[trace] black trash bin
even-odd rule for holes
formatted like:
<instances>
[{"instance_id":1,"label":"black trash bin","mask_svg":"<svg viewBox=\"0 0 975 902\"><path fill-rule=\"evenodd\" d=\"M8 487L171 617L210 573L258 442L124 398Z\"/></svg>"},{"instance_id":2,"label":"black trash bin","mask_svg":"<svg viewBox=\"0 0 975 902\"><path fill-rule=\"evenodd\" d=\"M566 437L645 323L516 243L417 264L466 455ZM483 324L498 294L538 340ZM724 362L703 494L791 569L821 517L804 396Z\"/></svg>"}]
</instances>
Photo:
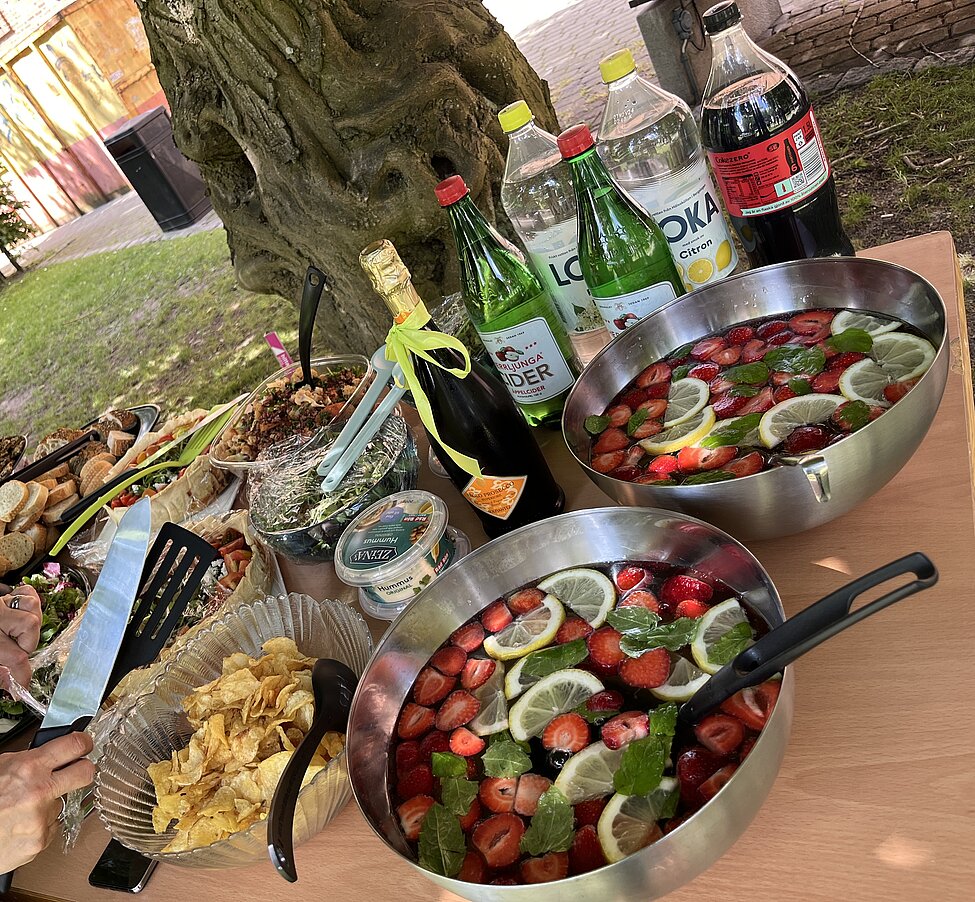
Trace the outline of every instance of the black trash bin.
<instances>
[{"instance_id":1,"label":"black trash bin","mask_svg":"<svg viewBox=\"0 0 975 902\"><path fill-rule=\"evenodd\" d=\"M212 209L198 167L182 155L175 145L170 119L164 107L158 107L130 120L128 124L105 141L107 148L162 230L171 231L186 227L199 219Z\"/></svg>"}]
</instances>

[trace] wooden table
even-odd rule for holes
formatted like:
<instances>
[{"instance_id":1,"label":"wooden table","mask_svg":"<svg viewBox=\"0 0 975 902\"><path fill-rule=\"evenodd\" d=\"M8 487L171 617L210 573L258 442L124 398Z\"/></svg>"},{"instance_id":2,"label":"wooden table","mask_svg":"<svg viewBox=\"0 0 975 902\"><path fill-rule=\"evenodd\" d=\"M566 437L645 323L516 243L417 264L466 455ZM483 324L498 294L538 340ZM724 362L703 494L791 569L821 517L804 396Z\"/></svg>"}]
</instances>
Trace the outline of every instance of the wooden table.
<instances>
[{"instance_id":1,"label":"wooden table","mask_svg":"<svg viewBox=\"0 0 975 902\"><path fill-rule=\"evenodd\" d=\"M960 276L951 235L942 232L873 249L864 255L903 264L929 278L947 302L953 357L944 399L927 439L902 472L882 491L843 519L799 536L752 545L775 581L791 615L847 580L915 549L927 552L942 572L939 586L838 637L801 659L796 669L796 717L788 752L767 803L734 848L706 873L669 898L679 900L841 900L970 900L975 894L975 650L973 523L973 399ZM430 883L378 841L352 803L318 837L298 850L299 883L288 886L266 861L237 871L207 871L160 865L142 895L146 902L181 902L192 897L221 902L244 898L343 901L456 899ZM66 857L53 847L15 875L19 899L110 900L111 894L91 888L86 879L109 837L96 818L91 817L76 848ZM573 463L558 433L545 433L542 442L572 509L606 506L609 502ZM289 589L353 601L352 591L337 582L330 567L283 566ZM425 467L420 486L441 494L451 507L452 521L480 545L486 538L448 481L434 478ZM386 625L372 621L378 636Z\"/></svg>"}]
</instances>

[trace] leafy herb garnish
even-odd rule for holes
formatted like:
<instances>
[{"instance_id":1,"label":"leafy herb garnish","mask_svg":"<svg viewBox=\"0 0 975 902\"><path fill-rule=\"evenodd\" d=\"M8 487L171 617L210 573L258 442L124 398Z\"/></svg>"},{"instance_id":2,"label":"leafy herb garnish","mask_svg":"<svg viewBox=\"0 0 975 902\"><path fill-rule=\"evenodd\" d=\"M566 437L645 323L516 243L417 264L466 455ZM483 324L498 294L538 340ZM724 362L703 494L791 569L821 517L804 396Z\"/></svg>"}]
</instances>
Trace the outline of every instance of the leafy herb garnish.
<instances>
[{"instance_id":1,"label":"leafy herb garnish","mask_svg":"<svg viewBox=\"0 0 975 902\"><path fill-rule=\"evenodd\" d=\"M701 442L702 447L713 448L731 445L739 445L750 432L758 429L763 414L759 413L744 415L714 431Z\"/></svg>"},{"instance_id":2,"label":"leafy herb garnish","mask_svg":"<svg viewBox=\"0 0 975 902\"><path fill-rule=\"evenodd\" d=\"M699 623L696 618L678 618L669 623L662 623L650 628L624 634L620 643L621 650L630 657L638 657L653 649L662 647L674 652L690 643L696 634Z\"/></svg>"},{"instance_id":3,"label":"leafy herb garnish","mask_svg":"<svg viewBox=\"0 0 975 902\"><path fill-rule=\"evenodd\" d=\"M742 384L738 384L729 389L727 393L728 397L742 397L751 398L757 396L761 390L757 387L752 385Z\"/></svg>"},{"instance_id":4,"label":"leafy herb garnish","mask_svg":"<svg viewBox=\"0 0 975 902\"><path fill-rule=\"evenodd\" d=\"M441 780L441 793L444 805L452 814L462 817L468 813L474 800L478 794L478 785L473 781L460 777L448 777Z\"/></svg>"},{"instance_id":5,"label":"leafy herb garnish","mask_svg":"<svg viewBox=\"0 0 975 902\"><path fill-rule=\"evenodd\" d=\"M763 361L771 371L783 372L796 375L815 375L821 372L825 366L826 356L822 349L817 347L809 348L790 346L782 346L771 349L764 357Z\"/></svg>"},{"instance_id":6,"label":"leafy herb garnish","mask_svg":"<svg viewBox=\"0 0 975 902\"><path fill-rule=\"evenodd\" d=\"M572 667L586 658L588 651L585 640L580 638L564 644L548 648L529 654L526 658L521 671L524 676L535 677L539 679L564 669Z\"/></svg>"},{"instance_id":7,"label":"leafy herb garnish","mask_svg":"<svg viewBox=\"0 0 975 902\"><path fill-rule=\"evenodd\" d=\"M655 627L662 620L656 613L647 608L637 605L628 605L611 610L607 616L607 622L620 633L624 635L637 633Z\"/></svg>"},{"instance_id":8,"label":"leafy herb garnish","mask_svg":"<svg viewBox=\"0 0 975 902\"><path fill-rule=\"evenodd\" d=\"M676 726L677 705L667 704L650 713L649 736L630 742L624 750L619 767L614 777L614 787L616 791L628 795L647 795L659 786L670 750Z\"/></svg>"},{"instance_id":9,"label":"leafy herb garnish","mask_svg":"<svg viewBox=\"0 0 975 902\"><path fill-rule=\"evenodd\" d=\"M686 363L678 366L673 369L671 379L672 383L679 381L687 377L691 369L693 369L696 363Z\"/></svg>"},{"instance_id":10,"label":"leafy herb garnish","mask_svg":"<svg viewBox=\"0 0 975 902\"><path fill-rule=\"evenodd\" d=\"M627 435L632 437L639 427L645 422L649 415L647 408L640 408L632 414L627 423L626 430Z\"/></svg>"},{"instance_id":11,"label":"leafy herb garnish","mask_svg":"<svg viewBox=\"0 0 975 902\"><path fill-rule=\"evenodd\" d=\"M713 470L699 473L689 476L685 479L683 484L688 485L707 484L730 480L735 478L734 474L724 470Z\"/></svg>"},{"instance_id":12,"label":"leafy herb garnish","mask_svg":"<svg viewBox=\"0 0 975 902\"><path fill-rule=\"evenodd\" d=\"M753 638L752 629L747 621L741 621L733 626L708 648L708 658L712 663L723 666L733 660L739 653L752 644Z\"/></svg>"},{"instance_id":13,"label":"leafy herb garnish","mask_svg":"<svg viewBox=\"0 0 975 902\"><path fill-rule=\"evenodd\" d=\"M826 344L840 352L851 352L868 353L872 350L873 344L872 336L867 331L856 328L849 328L827 339Z\"/></svg>"},{"instance_id":14,"label":"leafy herb garnish","mask_svg":"<svg viewBox=\"0 0 975 902\"><path fill-rule=\"evenodd\" d=\"M531 770L532 764L531 759L517 743L508 738L492 743L483 754L482 763L485 774L490 777L505 778L517 777Z\"/></svg>"},{"instance_id":15,"label":"leafy herb garnish","mask_svg":"<svg viewBox=\"0 0 975 902\"><path fill-rule=\"evenodd\" d=\"M769 368L763 361L754 362L733 367L723 372L722 377L734 383L747 383L759 385L764 384L769 376Z\"/></svg>"},{"instance_id":16,"label":"leafy herb garnish","mask_svg":"<svg viewBox=\"0 0 975 902\"><path fill-rule=\"evenodd\" d=\"M552 785L539 799L536 814L532 817L530 825L521 839L520 848L523 853L533 856L538 856L551 852L566 852L571 847L574 836L573 810L566 798L560 790Z\"/></svg>"},{"instance_id":17,"label":"leafy herb garnish","mask_svg":"<svg viewBox=\"0 0 975 902\"><path fill-rule=\"evenodd\" d=\"M593 415L586 418L584 425L585 430L591 435L595 436L602 433L609 425L609 418L604 416L599 416Z\"/></svg>"},{"instance_id":18,"label":"leafy herb garnish","mask_svg":"<svg viewBox=\"0 0 975 902\"><path fill-rule=\"evenodd\" d=\"M442 804L435 803L424 817L419 838L419 864L424 868L441 876L453 877L459 872L467 853L466 841L457 816L448 811Z\"/></svg>"},{"instance_id":19,"label":"leafy herb garnish","mask_svg":"<svg viewBox=\"0 0 975 902\"><path fill-rule=\"evenodd\" d=\"M668 361L673 360L679 360L683 359L689 355L694 346L694 343L688 343L671 352L666 358Z\"/></svg>"},{"instance_id":20,"label":"leafy herb garnish","mask_svg":"<svg viewBox=\"0 0 975 902\"><path fill-rule=\"evenodd\" d=\"M863 401L859 400L847 402L837 409L835 416L851 431L855 431L866 425L870 420L870 406Z\"/></svg>"},{"instance_id":21,"label":"leafy herb garnish","mask_svg":"<svg viewBox=\"0 0 975 902\"><path fill-rule=\"evenodd\" d=\"M812 392L812 386L808 380L799 378L788 379L787 386L797 396L808 394Z\"/></svg>"},{"instance_id":22,"label":"leafy herb garnish","mask_svg":"<svg viewBox=\"0 0 975 902\"><path fill-rule=\"evenodd\" d=\"M449 752L433 752L432 757L431 764L433 776L438 777L462 777L467 775L467 765L464 758Z\"/></svg>"}]
</instances>

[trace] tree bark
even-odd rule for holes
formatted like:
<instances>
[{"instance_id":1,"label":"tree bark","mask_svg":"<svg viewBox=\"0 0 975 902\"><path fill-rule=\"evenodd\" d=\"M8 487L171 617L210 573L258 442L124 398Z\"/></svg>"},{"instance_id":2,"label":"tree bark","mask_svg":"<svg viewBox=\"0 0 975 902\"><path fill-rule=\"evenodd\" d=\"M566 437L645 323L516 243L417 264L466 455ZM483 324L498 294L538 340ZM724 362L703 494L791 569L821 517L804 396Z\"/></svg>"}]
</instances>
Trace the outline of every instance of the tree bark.
<instances>
[{"instance_id":1,"label":"tree bark","mask_svg":"<svg viewBox=\"0 0 975 902\"><path fill-rule=\"evenodd\" d=\"M332 292L322 300L318 334L329 348L370 353L383 341L390 319L358 266L358 251L376 239L390 238L413 273L418 290L432 304L457 289L455 252L445 216L434 199L433 186L446 175L461 173L485 215L503 217L498 197L507 143L495 118L498 108L524 98L545 128L557 128L548 90L480 0L138 0L158 75L171 105L176 141L183 153L200 166L215 209L225 225L238 278L245 288L297 299L306 266L313 262L329 274Z\"/></svg>"}]
</instances>

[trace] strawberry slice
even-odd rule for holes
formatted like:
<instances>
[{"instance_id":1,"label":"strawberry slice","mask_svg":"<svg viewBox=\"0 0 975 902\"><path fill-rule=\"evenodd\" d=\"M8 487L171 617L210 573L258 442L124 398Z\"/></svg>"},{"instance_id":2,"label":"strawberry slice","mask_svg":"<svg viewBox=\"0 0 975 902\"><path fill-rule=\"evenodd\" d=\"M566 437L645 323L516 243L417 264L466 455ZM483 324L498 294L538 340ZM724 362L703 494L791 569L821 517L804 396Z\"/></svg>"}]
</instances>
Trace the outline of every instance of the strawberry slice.
<instances>
[{"instance_id":1,"label":"strawberry slice","mask_svg":"<svg viewBox=\"0 0 975 902\"><path fill-rule=\"evenodd\" d=\"M428 811L435 803L435 799L429 795L416 795L401 804L396 808L402 830L407 840L414 841L419 839L422 823Z\"/></svg>"},{"instance_id":2,"label":"strawberry slice","mask_svg":"<svg viewBox=\"0 0 975 902\"><path fill-rule=\"evenodd\" d=\"M459 819L462 830L466 833L470 832L481 817L482 809L479 799L475 797L472 801L471 806L467 813Z\"/></svg>"},{"instance_id":3,"label":"strawberry slice","mask_svg":"<svg viewBox=\"0 0 975 902\"><path fill-rule=\"evenodd\" d=\"M790 331L783 331L775 334L766 339L766 343L771 347L780 346L794 342L796 340L796 336Z\"/></svg>"},{"instance_id":4,"label":"strawberry slice","mask_svg":"<svg viewBox=\"0 0 975 902\"><path fill-rule=\"evenodd\" d=\"M687 446L679 451L677 457L678 468L684 473L692 473L707 470L720 469L737 455L738 449L734 446L725 446L712 449L694 446Z\"/></svg>"},{"instance_id":5,"label":"strawberry slice","mask_svg":"<svg viewBox=\"0 0 975 902\"><path fill-rule=\"evenodd\" d=\"M829 443L831 436L827 430L819 426L800 426L795 429L786 438L783 443L783 449L786 454L793 455L801 454L822 449Z\"/></svg>"},{"instance_id":6,"label":"strawberry slice","mask_svg":"<svg viewBox=\"0 0 975 902\"><path fill-rule=\"evenodd\" d=\"M461 684L464 689L473 690L485 684L493 674L497 666L497 662L491 659L471 658L466 663L461 678Z\"/></svg>"},{"instance_id":7,"label":"strawberry slice","mask_svg":"<svg viewBox=\"0 0 975 902\"><path fill-rule=\"evenodd\" d=\"M445 699L436 716L435 723L438 729L449 732L470 722L477 714L480 709L481 704L475 697L465 690L456 690Z\"/></svg>"},{"instance_id":8,"label":"strawberry slice","mask_svg":"<svg viewBox=\"0 0 975 902\"><path fill-rule=\"evenodd\" d=\"M615 479L623 481L632 482L642 475L644 472L633 466L622 466L612 471L608 475Z\"/></svg>"},{"instance_id":9,"label":"strawberry slice","mask_svg":"<svg viewBox=\"0 0 975 902\"><path fill-rule=\"evenodd\" d=\"M712 403L712 408L717 419L725 419L739 415L744 408L751 399L741 396L732 395L725 393Z\"/></svg>"},{"instance_id":10,"label":"strawberry slice","mask_svg":"<svg viewBox=\"0 0 975 902\"><path fill-rule=\"evenodd\" d=\"M717 400L716 396L725 394L735 387L735 383L727 379L722 376L718 376L710 381L709 386L710 393L713 400Z\"/></svg>"},{"instance_id":11,"label":"strawberry slice","mask_svg":"<svg viewBox=\"0 0 975 902\"><path fill-rule=\"evenodd\" d=\"M744 761L744 760L750 752L758 737L751 735L745 738L738 751L738 757L739 761Z\"/></svg>"},{"instance_id":12,"label":"strawberry slice","mask_svg":"<svg viewBox=\"0 0 975 902\"><path fill-rule=\"evenodd\" d=\"M492 633L496 633L502 630L510 624L514 619L512 614L503 600L498 600L487 607L481 614L481 623L488 632Z\"/></svg>"},{"instance_id":13,"label":"strawberry slice","mask_svg":"<svg viewBox=\"0 0 975 902\"><path fill-rule=\"evenodd\" d=\"M594 662L605 668L614 668L623 662L626 657L625 653L621 651L620 646L621 634L611 626L603 626L587 637L587 645L590 656Z\"/></svg>"},{"instance_id":14,"label":"strawberry slice","mask_svg":"<svg viewBox=\"0 0 975 902\"><path fill-rule=\"evenodd\" d=\"M647 472L659 475L661 477L665 477L669 476L678 469L679 465L676 456L668 454L656 457L646 468Z\"/></svg>"},{"instance_id":15,"label":"strawberry slice","mask_svg":"<svg viewBox=\"0 0 975 902\"><path fill-rule=\"evenodd\" d=\"M662 431L663 427L662 423L655 419L649 417L633 431L633 438L637 441L652 437ZM667 403L665 402L652 401L647 404ZM641 458L643 452L641 447Z\"/></svg>"},{"instance_id":16,"label":"strawberry slice","mask_svg":"<svg viewBox=\"0 0 975 902\"><path fill-rule=\"evenodd\" d=\"M609 425L615 427L625 427L632 415L633 411L630 407L624 404L618 404L609 408L605 414L609 421Z\"/></svg>"},{"instance_id":17,"label":"strawberry slice","mask_svg":"<svg viewBox=\"0 0 975 902\"><path fill-rule=\"evenodd\" d=\"M451 752L462 757L471 757L478 754L484 750L486 744L484 740L465 727L459 727L450 734L449 747Z\"/></svg>"},{"instance_id":18,"label":"strawberry slice","mask_svg":"<svg viewBox=\"0 0 975 902\"><path fill-rule=\"evenodd\" d=\"M501 778L487 777L481 783L479 789L479 797L482 804L489 810L495 813L504 813L512 811L516 797L518 778Z\"/></svg>"},{"instance_id":19,"label":"strawberry slice","mask_svg":"<svg viewBox=\"0 0 975 902\"><path fill-rule=\"evenodd\" d=\"M426 764L420 764L415 766L397 781L396 793L402 799L407 800L419 795L430 795L433 791L433 777L431 767Z\"/></svg>"},{"instance_id":20,"label":"strawberry slice","mask_svg":"<svg viewBox=\"0 0 975 902\"><path fill-rule=\"evenodd\" d=\"M790 399L799 395L787 384L783 384L774 389L773 398L774 403L777 404ZM812 391L812 387L808 380L802 379L801 381L809 385L809 391L804 393L808 393Z\"/></svg>"},{"instance_id":21,"label":"strawberry slice","mask_svg":"<svg viewBox=\"0 0 975 902\"><path fill-rule=\"evenodd\" d=\"M883 392L885 398L889 403L893 404L901 399L916 385L918 380L910 380L905 382L899 382L893 383L884 387Z\"/></svg>"},{"instance_id":22,"label":"strawberry slice","mask_svg":"<svg viewBox=\"0 0 975 902\"><path fill-rule=\"evenodd\" d=\"M542 746L547 749L561 749L575 753L580 751L588 745L590 740L589 727L584 718L574 713L567 713L555 717L545 728L542 735ZM524 814L528 812L518 812Z\"/></svg>"},{"instance_id":23,"label":"strawberry slice","mask_svg":"<svg viewBox=\"0 0 975 902\"><path fill-rule=\"evenodd\" d=\"M459 628L450 636L450 643L461 648L469 654L477 649L482 645L485 635L483 628L478 622L472 622L464 625Z\"/></svg>"},{"instance_id":24,"label":"strawberry slice","mask_svg":"<svg viewBox=\"0 0 975 902\"><path fill-rule=\"evenodd\" d=\"M823 342L831 336L831 328L827 325L808 335L804 335L799 338L800 343L808 347L816 346Z\"/></svg>"},{"instance_id":25,"label":"strawberry slice","mask_svg":"<svg viewBox=\"0 0 975 902\"><path fill-rule=\"evenodd\" d=\"M574 815L577 826L582 827L589 825L595 826L598 822L600 816L607 804L607 798L603 797L580 802L574 806Z\"/></svg>"},{"instance_id":26,"label":"strawberry slice","mask_svg":"<svg viewBox=\"0 0 975 902\"><path fill-rule=\"evenodd\" d=\"M590 465L596 471L602 473L609 473L623 464L625 460L625 456L624 451L618 451L597 455L592 458Z\"/></svg>"},{"instance_id":27,"label":"strawberry slice","mask_svg":"<svg viewBox=\"0 0 975 902\"><path fill-rule=\"evenodd\" d=\"M729 366L738 363L742 352L742 345L730 345L730 346L714 353L710 356L709 360L714 363L724 366Z\"/></svg>"},{"instance_id":28,"label":"strawberry slice","mask_svg":"<svg viewBox=\"0 0 975 902\"><path fill-rule=\"evenodd\" d=\"M660 382L645 389L648 399L664 399L668 396L670 388L670 382Z\"/></svg>"},{"instance_id":29,"label":"strawberry slice","mask_svg":"<svg viewBox=\"0 0 975 902\"><path fill-rule=\"evenodd\" d=\"M520 874L526 884L536 884L560 880L566 877L568 873L569 859L567 852L550 852L542 856L524 860L520 866Z\"/></svg>"},{"instance_id":30,"label":"strawberry slice","mask_svg":"<svg viewBox=\"0 0 975 902\"><path fill-rule=\"evenodd\" d=\"M761 730L767 721L778 697L782 685L777 681L767 681L754 687L748 687L740 691L722 703L721 710L736 717L748 727L755 730Z\"/></svg>"},{"instance_id":31,"label":"strawberry slice","mask_svg":"<svg viewBox=\"0 0 975 902\"><path fill-rule=\"evenodd\" d=\"M710 608L709 604L693 599L685 599L678 604L675 610L675 616L679 618L685 617L692 618L697 618L703 616Z\"/></svg>"},{"instance_id":32,"label":"strawberry slice","mask_svg":"<svg viewBox=\"0 0 975 902\"><path fill-rule=\"evenodd\" d=\"M435 718L433 710L410 702L405 705L397 723L397 735L403 739L414 739L418 738L430 730L434 726Z\"/></svg>"},{"instance_id":33,"label":"strawberry slice","mask_svg":"<svg viewBox=\"0 0 975 902\"><path fill-rule=\"evenodd\" d=\"M622 429L615 427L610 427L602 432L593 446L593 451L599 454L626 449L630 443L630 439Z\"/></svg>"},{"instance_id":34,"label":"strawberry slice","mask_svg":"<svg viewBox=\"0 0 975 902\"><path fill-rule=\"evenodd\" d=\"M569 858L570 874L575 875L582 874L598 869L607 863L601 847L595 825L591 823L587 823L577 830L571 847L569 851ZM577 811L580 806L576 806Z\"/></svg>"},{"instance_id":35,"label":"strawberry slice","mask_svg":"<svg viewBox=\"0 0 975 902\"><path fill-rule=\"evenodd\" d=\"M643 567L631 566L623 569L616 574L616 584L618 589L624 592L633 589L645 580L647 576L647 572Z\"/></svg>"},{"instance_id":36,"label":"strawberry slice","mask_svg":"<svg viewBox=\"0 0 975 902\"><path fill-rule=\"evenodd\" d=\"M638 377L636 381L637 386L644 389L664 383L669 382L672 373L671 368L666 363L658 362L647 367Z\"/></svg>"},{"instance_id":37,"label":"strawberry slice","mask_svg":"<svg viewBox=\"0 0 975 902\"><path fill-rule=\"evenodd\" d=\"M457 879L468 883L481 884L485 883L487 879L487 867L479 853L470 850L467 854L460 870L457 875Z\"/></svg>"},{"instance_id":38,"label":"strawberry slice","mask_svg":"<svg viewBox=\"0 0 975 902\"><path fill-rule=\"evenodd\" d=\"M685 574L673 576L666 580L661 587L661 598L673 604L677 604L684 599L693 599L705 602L710 602L713 595L713 590L711 586L700 580Z\"/></svg>"},{"instance_id":39,"label":"strawberry slice","mask_svg":"<svg viewBox=\"0 0 975 902\"><path fill-rule=\"evenodd\" d=\"M663 648L655 648L636 658L628 658L621 664L619 673L620 677L626 684L638 688L656 688L666 682L670 672L670 657L668 651Z\"/></svg>"},{"instance_id":40,"label":"strawberry slice","mask_svg":"<svg viewBox=\"0 0 975 902\"><path fill-rule=\"evenodd\" d=\"M426 667L419 674L414 685L414 700L419 704L425 706L431 706L442 700L452 691L456 684L456 677L450 677L431 667Z\"/></svg>"},{"instance_id":41,"label":"strawberry slice","mask_svg":"<svg viewBox=\"0 0 975 902\"><path fill-rule=\"evenodd\" d=\"M753 451L724 465L723 469L738 478L753 475L761 471L764 466L764 459L761 453L757 451Z\"/></svg>"},{"instance_id":42,"label":"strawberry slice","mask_svg":"<svg viewBox=\"0 0 975 902\"><path fill-rule=\"evenodd\" d=\"M801 312L792 317L788 324L792 331L799 335L812 335L830 324L834 316L833 311L816 309Z\"/></svg>"},{"instance_id":43,"label":"strawberry slice","mask_svg":"<svg viewBox=\"0 0 975 902\"><path fill-rule=\"evenodd\" d=\"M710 359L713 354L726 348L728 343L723 337L711 337L703 340L694 345L691 351L691 356L697 360L706 361Z\"/></svg>"},{"instance_id":44,"label":"strawberry slice","mask_svg":"<svg viewBox=\"0 0 975 902\"><path fill-rule=\"evenodd\" d=\"M866 354L858 352L845 352L837 354L828 360L827 371L844 370L853 364L866 358Z\"/></svg>"},{"instance_id":45,"label":"strawberry slice","mask_svg":"<svg viewBox=\"0 0 975 902\"><path fill-rule=\"evenodd\" d=\"M443 674L449 676L457 676L462 671L467 659L467 654L460 646L451 645L440 648L433 656L430 663Z\"/></svg>"},{"instance_id":46,"label":"strawberry slice","mask_svg":"<svg viewBox=\"0 0 975 902\"><path fill-rule=\"evenodd\" d=\"M757 339L752 339L743 346L741 357L741 363L748 363L755 362L763 358L768 349L764 341Z\"/></svg>"},{"instance_id":47,"label":"strawberry slice","mask_svg":"<svg viewBox=\"0 0 975 902\"><path fill-rule=\"evenodd\" d=\"M757 327L756 334L759 339L765 340L774 335L788 329L788 324L780 320L771 320Z\"/></svg>"},{"instance_id":48,"label":"strawberry slice","mask_svg":"<svg viewBox=\"0 0 975 902\"><path fill-rule=\"evenodd\" d=\"M839 387L839 382L842 372L835 370L827 370L814 377L812 381L813 392L832 394L837 392Z\"/></svg>"},{"instance_id":49,"label":"strawberry slice","mask_svg":"<svg viewBox=\"0 0 975 902\"><path fill-rule=\"evenodd\" d=\"M646 410L649 418L659 418L665 413L667 405L666 399L648 399L641 403L637 409Z\"/></svg>"},{"instance_id":50,"label":"strawberry slice","mask_svg":"<svg viewBox=\"0 0 975 902\"><path fill-rule=\"evenodd\" d=\"M632 711L619 714L608 721L601 728L601 739L607 747L614 750L619 749L633 740L644 738L648 735L648 716L642 712Z\"/></svg>"},{"instance_id":51,"label":"strawberry slice","mask_svg":"<svg viewBox=\"0 0 975 902\"><path fill-rule=\"evenodd\" d=\"M710 382L720 374L721 368L717 363L702 363L695 366L688 372L689 376L706 382Z\"/></svg>"},{"instance_id":52,"label":"strawberry slice","mask_svg":"<svg viewBox=\"0 0 975 902\"><path fill-rule=\"evenodd\" d=\"M618 602L618 607L637 606L647 608L655 613L659 613L660 609L659 603L657 598L652 592L645 590L638 590L628 594Z\"/></svg>"},{"instance_id":53,"label":"strawberry slice","mask_svg":"<svg viewBox=\"0 0 975 902\"><path fill-rule=\"evenodd\" d=\"M696 789L705 802L714 797L717 793L731 778L737 769L737 764L729 764L722 767L706 780L701 783Z\"/></svg>"},{"instance_id":54,"label":"strawberry slice","mask_svg":"<svg viewBox=\"0 0 975 902\"><path fill-rule=\"evenodd\" d=\"M585 638L593 632L593 627L583 619L576 616L569 616L562 624L556 634L555 640L556 644L564 644L580 638Z\"/></svg>"},{"instance_id":55,"label":"strawberry slice","mask_svg":"<svg viewBox=\"0 0 975 902\"><path fill-rule=\"evenodd\" d=\"M523 816L534 816L537 810L538 800L552 785L552 781L545 777L527 772L519 778L514 800L514 811Z\"/></svg>"},{"instance_id":56,"label":"strawberry slice","mask_svg":"<svg viewBox=\"0 0 975 902\"><path fill-rule=\"evenodd\" d=\"M515 863L520 857L520 843L525 831L524 823L516 814L502 813L488 818L475 829L472 838L472 843L476 850L481 854L489 868L503 868Z\"/></svg>"},{"instance_id":57,"label":"strawberry slice","mask_svg":"<svg viewBox=\"0 0 975 902\"><path fill-rule=\"evenodd\" d=\"M774 371L770 373L770 381L772 385L780 387L785 385L790 381L796 377L791 373L783 371Z\"/></svg>"},{"instance_id":58,"label":"strawberry slice","mask_svg":"<svg viewBox=\"0 0 975 902\"><path fill-rule=\"evenodd\" d=\"M395 753L396 771L397 777L401 777L416 765L421 763L420 744L414 740L409 740L398 743Z\"/></svg>"},{"instance_id":59,"label":"strawberry slice","mask_svg":"<svg viewBox=\"0 0 975 902\"><path fill-rule=\"evenodd\" d=\"M694 806L700 805L703 801L698 792L698 787L722 766L722 759L701 746L693 746L681 754L677 759L676 772L680 786L682 799L688 804Z\"/></svg>"},{"instance_id":60,"label":"strawberry slice","mask_svg":"<svg viewBox=\"0 0 975 902\"><path fill-rule=\"evenodd\" d=\"M721 713L715 713L704 718L695 728L695 736L704 747L720 756L727 756L740 746L745 734L744 725L737 718Z\"/></svg>"},{"instance_id":61,"label":"strawberry slice","mask_svg":"<svg viewBox=\"0 0 975 902\"><path fill-rule=\"evenodd\" d=\"M598 712L619 711L624 703L624 699L623 694L615 690L602 690L591 696L586 702L587 711Z\"/></svg>"},{"instance_id":62,"label":"strawberry slice","mask_svg":"<svg viewBox=\"0 0 975 902\"><path fill-rule=\"evenodd\" d=\"M445 752L449 751L449 734L443 731L437 730L432 730L423 739L420 743L420 755L423 762L429 763L434 752Z\"/></svg>"},{"instance_id":63,"label":"strawberry slice","mask_svg":"<svg viewBox=\"0 0 975 902\"><path fill-rule=\"evenodd\" d=\"M761 390L758 395L746 400L746 404L739 411L740 415L745 415L755 413L764 413L773 406L773 390L769 386Z\"/></svg>"},{"instance_id":64,"label":"strawberry slice","mask_svg":"<svg viewBox=\"0 0 975 902\"><path fill-rule=\"evenodd\" d=\"M739 325L731 329L727 332L725 337L730 343L743 345L747 342L754 339L755 335L755 329L746 325Z\"/></svg>"},{"instance_id":65,"label":"strawberry slice","mask_svg":"<svg viewBox=\"0 0 975 902\"><path fill-rule=\"evenodd\" d=\"M518 591L511 596L508 601L509 608L515 615L521 615L529 612L540 606L546 594L536 588L527 588Z\"/></svg>"}]
</instances>

